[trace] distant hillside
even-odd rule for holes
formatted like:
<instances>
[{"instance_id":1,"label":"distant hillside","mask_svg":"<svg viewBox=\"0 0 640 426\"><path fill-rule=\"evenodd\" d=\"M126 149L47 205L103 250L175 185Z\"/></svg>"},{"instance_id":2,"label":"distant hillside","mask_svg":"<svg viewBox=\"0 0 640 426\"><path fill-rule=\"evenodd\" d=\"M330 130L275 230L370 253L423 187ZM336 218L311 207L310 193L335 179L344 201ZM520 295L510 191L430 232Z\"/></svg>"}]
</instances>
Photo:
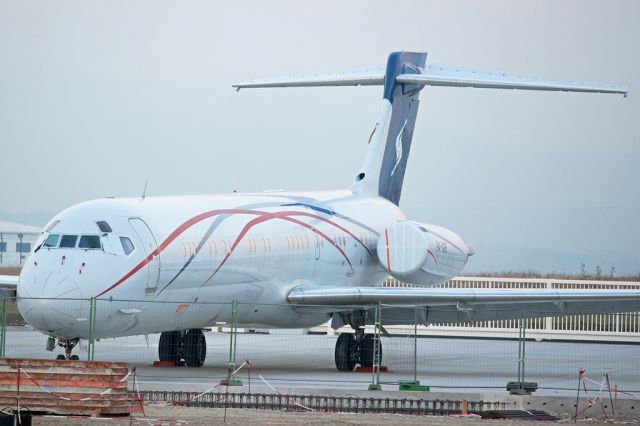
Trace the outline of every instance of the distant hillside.
<instances>
[{"instance_id":1,"label":"distant hillside","mask_svg":"<svg viewBox=\"0 0 640 426\"><path fill-rule=\"evenodd\" d=\"M0 275L19 275L20 273L21 268L19 267L0 267Z\"/></svg>"},{"instance_id":2,"label":"distant hillside","mask_svg":"<svg viewBox=\"0 0 640 426\"><path fill-rule=\"evenodd\" d=\"M538 278L543 279L555 279L578 280L590 280L613 281L623 281L640 282L640 274L630 275L612 275L603 273L599 276L595 274L574 274L552 273L542 273L534 271L502 271L500 272L496 272L466 273L462 276L477 277L513 278L534 279Z\"/></svg>"},{"instance_id":3,"label":"distant hillside","mask_svg":"<svg viewBox=\"0 0 640 426\"><path fill-rule=\"evenodd\" d=\"M640 256L636 253L622 253L603 250L585 250L585 253L576 253L540 248L503 245L492 245L479 243L475 244L476 254L470 258L469 262L464 271L464 275L475 276L502 274L511 277L519 276L528 277L572 277L592 279L599 276L603 278L624 276L629 277L640 277Z\"/></svg>"}]
</instances>

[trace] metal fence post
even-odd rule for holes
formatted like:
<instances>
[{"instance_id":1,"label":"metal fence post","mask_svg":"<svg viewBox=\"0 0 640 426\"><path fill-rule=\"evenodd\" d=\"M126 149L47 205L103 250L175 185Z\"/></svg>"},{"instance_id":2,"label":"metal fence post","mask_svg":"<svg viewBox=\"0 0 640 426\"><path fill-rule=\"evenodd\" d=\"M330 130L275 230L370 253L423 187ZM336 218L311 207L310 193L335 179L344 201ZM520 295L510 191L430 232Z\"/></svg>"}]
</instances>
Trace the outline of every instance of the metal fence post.
<instances>
[{"instance_id":1,"label":"metal fence post","mask_svg":"<svg viewBox=\"0 0 640 426\"><path fill-rule=\"evenodd\" d=\"M2 301L2 311L0 314L0 319L1 323L0 330L0 358L5 358L5 347L6 333L7 311L7 300L5 297Z\"/></svg>"},{"instance_id":2,"label":"metal fence post","mask_svg":"<svg viewBox=\"0 0 640 426\"><path fill-rule=\"evenodd\" d=\"M518 365L517 382L509 382L507 385L507 389L511 394L518 395L529 395L537 389L537 383L532 382L530 383L525 383L525 371L526 351L525 353L526 345L526 330L527 324L526 311L522 310L522 316L519 320L518 347Z\"/></svg>"},{"instance_id":3,"label":"metal fence post","mask_svg":"<svg viewBox=\"0 0 640 426\"><path fill-rule=\"evenodd\" d=\"M419 383L417 379L417 306L414 306L414 383Z\"/></svg>"},{"instance_id":4,"label":"metal fence post","mask_svg":"<svg viewBox=\"0 0 640 426\"><path fill-rule=\"evenodd\" d=\"M221 385L232 386L242 386L243 384L242 380L235 378L234 374L236 367L236 348L237 326L237 301L234 300L231 305L231 313L230 336L229 356L228 369L228 374L227 378L221 381Z\"/></svg>"},{"instance_id":5,"label":"metal fence post","mask_svg":"<svg viewBox=\"0 0 640 426\"><path fill-rule=\"evenodd\" d=\"M399 386L399 391L428 391L430 390L429 386L421 385L419 380L417 378L417 335L418 313L418 307L417 304L414 308L414 312L413 343L413 380L398 380L397 382Z\"/></svg>"},{"instance_id":6,"label":"metal fence post","mask_svg":"<svg viewBox=\"0 0 640 426\"><path fill-rule=\"evenodd\" d=\"M526 328L526 320L524 317L520 319L519 326L519 348L518 371L518 380L521 390L524 380L525 358L525 350Z\"/></svg>"},{"instance_id":7,"label":"metal fence post","mask_svg":"<svg viewBox=\"0 0 640 426\"><path fill-rule=\"evenodd\" d=\"M380 343L380 336L381 314L381 303L379 302L375 308L374 329L373 362L372 383L369 385L368 390L382 390L380 383L379 377L380 371L380 349L379 351Z\"/></svg>"},{"instance_id":8,"label":"metal fence post","mask_svg":"<svg viewBox=\"0 0 640 426\"><path fill-rule=\"evenodd\" d=\"M91 297L90 301L89 312L89 328L88 351L88 360L93 362L95 353L95 337L96 301L96 297Z\"/></svg>"}]
</instances>

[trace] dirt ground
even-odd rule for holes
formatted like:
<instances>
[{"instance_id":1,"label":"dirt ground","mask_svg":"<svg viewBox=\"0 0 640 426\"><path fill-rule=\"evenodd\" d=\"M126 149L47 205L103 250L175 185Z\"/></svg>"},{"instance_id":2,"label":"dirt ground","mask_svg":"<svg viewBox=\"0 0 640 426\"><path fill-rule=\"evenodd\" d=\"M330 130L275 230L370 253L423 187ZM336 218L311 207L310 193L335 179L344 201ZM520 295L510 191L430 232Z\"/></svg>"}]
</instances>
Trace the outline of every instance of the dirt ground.
<instances>
[{"instance_id":1,"label":"dirt ground","mask_svg":"<svg viewBox=\"0 0 640 426\"><path fill-rule=\"evenodd\" d=\"M135 415L129 418L114 418L39 416L33 418L33 425L66 425L70 426L90 424L119 425L208 425L225 423L231 425L386 425L391 424L422 425L426 424L433 425L453 426L474 424L492 426L498 425L531 426L535 423L524 420L484 420L476 416L470 417L461 417L415 416L384 414L346 414L311 412L306 413L248 409L227 409L225 422L225 409L194 408L156 405L152 405L145 408L146 417L141 415ZM578 423L582 425L614 423L594 419L581 419ZM640 419L634 420L619 421L615 424L640 425ZM571 419L559 422L574 424Z\"/></svg>"}]
</instances>

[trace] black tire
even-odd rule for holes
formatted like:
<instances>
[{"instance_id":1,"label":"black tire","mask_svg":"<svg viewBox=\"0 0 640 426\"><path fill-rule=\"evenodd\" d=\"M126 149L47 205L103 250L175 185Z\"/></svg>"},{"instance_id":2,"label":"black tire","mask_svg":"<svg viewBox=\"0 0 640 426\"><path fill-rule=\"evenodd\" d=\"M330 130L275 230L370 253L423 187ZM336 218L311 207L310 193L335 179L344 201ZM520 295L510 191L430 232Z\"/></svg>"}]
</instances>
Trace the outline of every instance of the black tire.
<instances>
[{"instance_id":1,"label":"black tire","mask_svg":"<svg viewBox=\"0 0 640 426\"><path fill-rule=\"evenodd\" d=\"M77 355L71 355L70 359L75 361L79 360L79 356Z\"/></svg>"},{"instance_id":2,"label":"black tire","mask_svg":"<svg viewBox=\"0 0 640 426\"><path fill-rule=\"evenodd\" d=\"M360 357L359 361L361 366L371 368L374 364L374 338L373 334L365 334L362 340L360 347ZM378 347L380 352L379 356L380 366L382 363L382 357L383 353L382 348L382 344L381 341Z\"/></svg>"},{"instance_id":3,"label":"black tire","mask_svg":"<svg viewBox=\"0 0 640 426\"><path fill-rule=\"evenodd\" d=\"M66 360L66 359L65 355L61 354L58 354L56 358L56 360Z\"/></svg>"},{"instance_id":4,"label":"black tire","mask_svg":"<svg viewBox=\"0 0 640 426\"><path fill-rule=\"evenodd\" d=\"M185 362L188 367L202 367L206 357L206 339L201 329L191 329L187 331L184 342Z\"/></svg>"},{"instance_id":5,"label":"black tire","mask_svg":"<svg viewBox=\"0 0 640 426\"><path fill-rule=\"evenodd\" d=\"M354 370L356 363L354 356L356 346L355 337L349 333L343 333L339 335L336 343L335 352L335 364L338 371L345 372Z\"/></svg>"},{"instance_id":6,"label":"black tire","mask_svg":"<svg viewBox=\"0 0 640 426\"><path fill-rule=\"evenodd\" d=\"M180 331L172 331L170 332L163 332L160 337L158 349L159 359L162 362L178 362L178 352L180 340Z\"/></svg>"}]
</instances>

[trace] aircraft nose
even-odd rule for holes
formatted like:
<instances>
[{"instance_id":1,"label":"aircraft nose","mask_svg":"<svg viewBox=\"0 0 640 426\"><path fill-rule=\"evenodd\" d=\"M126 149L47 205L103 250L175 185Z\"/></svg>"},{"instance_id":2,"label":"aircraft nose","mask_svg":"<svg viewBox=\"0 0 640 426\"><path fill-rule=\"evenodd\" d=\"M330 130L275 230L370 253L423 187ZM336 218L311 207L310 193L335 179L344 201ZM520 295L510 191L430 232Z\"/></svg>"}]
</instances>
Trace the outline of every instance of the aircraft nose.
<instances>
[{"instance_id":1,"label":"aircraft nose","mask_svg":"<svg viewBox=\"0 0 640 426\"><path fill-rule=\"evenodd\" d=\"M72 338L78 336L63 336L69 333L71 328L77 327L79 321L86 316L82 308L87 302L79 300L82 296L78 283L62 270L48 270L41 268L35 262L24 266L21 273L17 290L17 302L19 311L28 324L48 334L58 337L68 337Z\"/></svg>"}]
</instances>

